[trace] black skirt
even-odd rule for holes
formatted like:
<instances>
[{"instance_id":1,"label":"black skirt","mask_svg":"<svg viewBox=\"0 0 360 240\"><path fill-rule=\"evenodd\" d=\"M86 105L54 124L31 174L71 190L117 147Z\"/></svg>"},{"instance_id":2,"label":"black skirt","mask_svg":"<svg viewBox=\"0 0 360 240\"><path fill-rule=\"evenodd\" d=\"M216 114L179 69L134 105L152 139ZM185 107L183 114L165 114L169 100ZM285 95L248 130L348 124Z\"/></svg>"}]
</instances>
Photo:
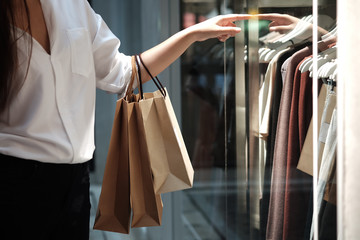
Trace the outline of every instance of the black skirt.
<instances>
[{"instance_id":1,"label":"black skirt","mask_svg":"<svg viewBox=\"0 0 360 240\"><path fill-rule=\"evenodd\" d=\"M89 189L90 185L89 176L89 166L88 162L79 164L66 164L44 163L32 160L22 159L10 156L0 154L0 204L2 223L0 226L0 231L3 235L10 236L15 239L89 239L89 226L90 212Z\"/></svg>"}]
</instances>

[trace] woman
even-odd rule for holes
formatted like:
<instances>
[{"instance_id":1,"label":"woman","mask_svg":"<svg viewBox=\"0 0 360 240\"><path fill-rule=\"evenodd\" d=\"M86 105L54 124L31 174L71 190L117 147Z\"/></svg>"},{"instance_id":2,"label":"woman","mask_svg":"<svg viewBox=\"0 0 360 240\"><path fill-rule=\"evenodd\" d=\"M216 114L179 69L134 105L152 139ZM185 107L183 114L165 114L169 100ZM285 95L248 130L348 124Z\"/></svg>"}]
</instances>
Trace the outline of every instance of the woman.
<instances>
[{"instance_id":1,"label":"woman","mask_svg":"<svg viewBox=\"0 0 360 240\"><path fill-rule=\"evenodd\" d=\"M0 4L0 50L1 54L0 67L0 183L1 193L0 204L3 222L0 226L3 234L14 234L16 239L89 239L89 182L88 161L92 156L94 148L94 123L95 91L96 87L106 91L123 95L132 74L130 56L126 56L118 52L119 40L113 35L99 15L94 13L86 0L2 0ZM242 15L228 15L213 18L183 30L157 46L143 53L141 58L154 75L158 74L174 61L194 42L214 38L223 41L241 31L232 22L247 18ZM146 82L149 78L141 65L142 76Z\"/></svg>"}]
</instances>

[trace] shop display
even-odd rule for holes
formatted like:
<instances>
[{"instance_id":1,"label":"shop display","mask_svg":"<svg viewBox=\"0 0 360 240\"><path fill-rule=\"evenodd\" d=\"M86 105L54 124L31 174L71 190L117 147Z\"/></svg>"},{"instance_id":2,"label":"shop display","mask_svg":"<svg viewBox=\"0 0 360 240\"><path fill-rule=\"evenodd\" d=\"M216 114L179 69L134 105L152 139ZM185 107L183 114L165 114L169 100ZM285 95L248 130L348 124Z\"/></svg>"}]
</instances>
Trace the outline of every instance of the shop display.
<instances>
[{"instance_id":1,"label":"shop display","mask_svg":"<svg viewBox=\"0 0 360 240\"><path fill-rule=\"evenodd\" d=\"M313 211L318 213L318 225L319 239L337 239L336 226L336 125L337 36L336 13L336 1L319 1L319 40L315 43L312 40L313 26L312 1L260 1L253 3L246 1L223 1L192 2L183 0L184 27L205 18L213 12L226 13L246 13L275 14L286 17L291 16L300 21L287 31L269 32L268 24L273 20L260 17L260 21L253 23L241 23L243 28L243 41L229 40L225 45L215 42L200 43L187 52L183 58L183 132L195 170L194 188L184 193L197 206L217 235L213 239L313 239L314 227ZM318 115L319 179L316 195L319 209L313 209L313 187L312 122L313 80L318 86ZM237 99L241 94L238 76L243 76L242 82L246 95L245 100L246 106L238 104ZM240 151L237 143L239 134L246 139L246 156L238 156ZM317 59L312 58L312 45L317 44L319 51ZM318 70L318 79L313 78L313 64L317 60ZM207 197L202 197L194 191L204 191L203 184L209 191ZM238 126L243 124L237 119L246 119L245 129ZM244 57L235 55L236 51L242 51ZM258 35L258 42L254 43L255 30Z\"/></svg>"}]
</instances>

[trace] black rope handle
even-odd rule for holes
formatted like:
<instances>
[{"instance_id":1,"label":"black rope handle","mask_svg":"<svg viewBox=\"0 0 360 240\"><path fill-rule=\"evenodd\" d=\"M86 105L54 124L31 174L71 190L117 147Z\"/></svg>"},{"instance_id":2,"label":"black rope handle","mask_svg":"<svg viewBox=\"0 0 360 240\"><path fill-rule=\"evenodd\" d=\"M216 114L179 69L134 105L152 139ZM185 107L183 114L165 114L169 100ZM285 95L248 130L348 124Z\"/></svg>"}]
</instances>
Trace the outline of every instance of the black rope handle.
<instances>
[{"instance_id":1,"label":"black rope handle","mask_svg":"<svg viewBox=\"0 0 360 240\"><path fill-rule=\"evenodd\" d=\"M138 55L135 55L135 61L138 71L137 70L138 74L139 82L138 80L139 88L138 86L139 90L139 91L141 99L144 99L143 94L142 80L141 75L141 70L140 65L137 58Z\"/></svg>"},{"instance_id":2,"label":"black rope handle","mask_svg":"<svg viewBox=\"0 0 360 240\"><path fill-rule=\"evenodd\" d=\"M153 81L157 87L160 91L164 98L165 96L166 98L166 93L165 89L160 81L157 76L153 77L153 76L148 69L144 63L142 59L140 54L138 55L137 55L139 58L141 63ZM136 56L136 61L137 59L137 58ZM140 72L140 67L139 70ZM138 62L137 63L138 65Z\"/></svg>"}]
</instances>

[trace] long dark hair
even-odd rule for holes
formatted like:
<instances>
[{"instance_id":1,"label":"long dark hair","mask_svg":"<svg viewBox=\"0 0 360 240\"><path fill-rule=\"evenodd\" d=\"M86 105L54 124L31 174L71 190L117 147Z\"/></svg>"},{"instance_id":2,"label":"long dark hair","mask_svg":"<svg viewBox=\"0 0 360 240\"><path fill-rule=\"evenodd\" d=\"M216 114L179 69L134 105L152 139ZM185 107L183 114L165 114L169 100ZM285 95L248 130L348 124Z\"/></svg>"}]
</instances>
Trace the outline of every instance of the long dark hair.
<instances>
[{"instance_id":1,"label":"long dark hair","mask_svg":"<svg viewBox=\"0 0 360 240\"><path fill-rule=\"evenodd\" d=\"M17 39L15 32L16 24L15 5L14 0L1 0L0 3L0 113L2 113L9 105L14 96L18 93L26 77L21 81L15 81L15 77L18 66L17 45L17 41L19 37ZM26 25L27 31L31 34L30 22L30 18L28 6L25 0L21 1L22 6L19 9L23 11L20 15L24 17L27 23ZM32 42L30 39L30 53L31 57L32 46ZM30 62L30 57L29 59L28 66L28 71Z\"/></svg>"}]
</instances>

